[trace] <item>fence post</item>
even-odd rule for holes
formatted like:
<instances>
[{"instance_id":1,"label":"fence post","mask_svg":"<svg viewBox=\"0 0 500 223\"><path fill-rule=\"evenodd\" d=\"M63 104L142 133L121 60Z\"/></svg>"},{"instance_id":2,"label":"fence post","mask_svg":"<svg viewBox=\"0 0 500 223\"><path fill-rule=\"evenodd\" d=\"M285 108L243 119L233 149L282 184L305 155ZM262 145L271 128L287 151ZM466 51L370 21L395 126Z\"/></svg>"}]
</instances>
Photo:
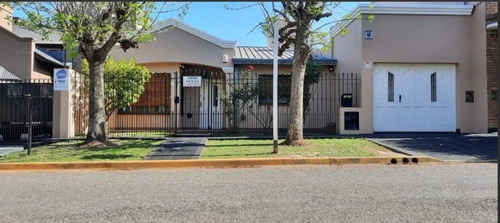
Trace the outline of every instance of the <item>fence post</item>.
<instances>
[{"instance_id":1,"label":"fence post","mask_svg":"<svg viewBox=\"0 0 500 223\"><path fill-rule=\"evenodd\" d=\"M31 145L32 139L32 119L31 102L31 96L30 94L26 94L25 97L27 99L27 103L28 119L28 155L31 155L31 149L32 143Z\"/></svg>"}]
</instances>

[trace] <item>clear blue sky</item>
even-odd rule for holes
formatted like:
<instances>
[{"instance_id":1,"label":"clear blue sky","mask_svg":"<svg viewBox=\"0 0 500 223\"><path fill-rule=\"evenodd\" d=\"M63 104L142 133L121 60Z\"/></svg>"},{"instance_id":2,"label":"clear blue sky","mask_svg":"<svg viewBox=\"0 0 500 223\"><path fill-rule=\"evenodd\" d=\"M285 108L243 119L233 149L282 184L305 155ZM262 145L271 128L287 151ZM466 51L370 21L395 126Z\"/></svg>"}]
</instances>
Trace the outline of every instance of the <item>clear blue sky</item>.
<instances>
[{"instance_id":1,"label":"clear blue sky","mask_svg":"<svg viewBox=\"0 0 500 223\"><path fill-rule=\"evenodd\" d=\"M259 22L263 21L264 16L259 6L255 6L240 10L228 10L223 7L224 3L233 8L250 5L256 2L193 2L190 7L183 21L188 24L211 34L225 40L236 41L239 46L266 46L266 38L260 29L255 30L249 34L249 33ZM334 10L334 16L339 17L350 12L359 2L342 2L341 7ZM332 16L322 21L324 22L328 20L332 21L333 20ZM163 15L163 18L170 17L167 15ZM329 27L325 27L326 32Z\"/></svg>"}]
</instances>

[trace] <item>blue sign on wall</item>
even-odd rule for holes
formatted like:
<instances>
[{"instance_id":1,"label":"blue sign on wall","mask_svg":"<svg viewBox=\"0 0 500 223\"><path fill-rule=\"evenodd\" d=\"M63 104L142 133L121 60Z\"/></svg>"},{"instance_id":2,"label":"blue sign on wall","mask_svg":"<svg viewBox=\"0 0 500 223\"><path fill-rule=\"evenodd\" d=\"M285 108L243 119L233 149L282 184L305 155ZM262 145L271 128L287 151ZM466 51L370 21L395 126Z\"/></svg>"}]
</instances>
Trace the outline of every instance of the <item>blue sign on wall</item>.
<instances>
[{"instance_id":1,"label":"blue sign on wall","mask_svg":"<svg viewBox=\"0 0 500 223\"><path fill-rule=\"evenodd\" d=\"M69 89L69 69L63 69L55 68L54 71L54 83L53 81L54 87L54 91L68 91Z\"/></svg>"},{"instance_id":2,"label":"blue sign on wall","mask_svg":"<svg viewBox=\"0 0 500 223\"><path fill-rule=\"evenodd\" d=\"M373 35L372 30L365 30L365 39L373 39Z\"/></svg>"}]
</instances>

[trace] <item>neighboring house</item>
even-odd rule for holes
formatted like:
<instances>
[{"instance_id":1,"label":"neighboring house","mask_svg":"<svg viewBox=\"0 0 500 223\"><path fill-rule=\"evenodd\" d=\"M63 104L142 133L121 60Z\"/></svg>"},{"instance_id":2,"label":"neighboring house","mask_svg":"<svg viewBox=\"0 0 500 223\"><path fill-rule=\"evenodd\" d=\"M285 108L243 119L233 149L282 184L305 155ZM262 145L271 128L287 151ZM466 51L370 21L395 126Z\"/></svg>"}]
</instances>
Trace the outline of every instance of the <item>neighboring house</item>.
<instances>
[{"instance_id":1,"label":"neighboring house","mask_svg":"<svg viewBox=\"0 0 500 223\"><path fill-rule=\"evenodd\" d=\"M146 91L136 103L127 109L118 111L110 118L109 125L112 130L138 130L170 128L180 131L226 130L234 127L231 115L236 115L238 129L244 131L256 131L269 130L271 122L270 109L271 103L270 91L273 59L272 46L261 47L249 46L236 46L236 42L223 40L180 21L170 19L154 29L156 40L149 44L143 44L137 49L130 49L124 52L118 46L109 53L116 59L136 58L136 63L147 67L153 74L153 78L146 86ZM291 67L293 58L293 50L288 50L279 58L280 106L280 114L279 127L285 129L287 124L287 112L290 89L283 88L290 80ZM229 104L224 102L222 96L233 91L235 86L241 86L245 78L251 82L250 86L259 88L260 93L254 97L244 110L237 114L232 112ZM335 116L327 112L333 112L334 107L333 103L320 108L321 101L311 99L309 115L316 114L315 118L305 119L305 129L325 129L327 125L335 122ZM314 60L324 66L323 72L331 73L337 61L330 57L315 53ZM252 75L246 77L249 65L253 67ZM193 86L188 86L187 78L195 82ZM332 90L329 94L324 90L328 97L335 97ZM319 92L318 88L313 88L311 92ZM166 91L164 95L158 95L159 91ZM318 115L321 111L324 119Z\"/></svg>"},{"instance_id":2,"label":"neighboring house","mask_svg":"<svg viewBox=\"0 0 500 223\"><path fill-rule=\"evenodd\" d=\"M490 127L496 127L496 105L493 101L496 96L497 62L497 36L487 29L497 30L497 23L486 23L486 10L493 4L482 2L374 2L372 12L368 4L360 4L352 13L352 17L359 9L365 19L368 14L374 15L374 19L371 23L366 19L343 23L332 30L333 43L332 56L339 60L335 69L342 70L348 69L361 74L363 86L361 93L361 105L357 108L341 108L339 128L341 134L354 134L380 132L441 132L486 133ZM344 130L343 117L346 112L356 113L359 117L360 130ZM341 36L339 27L346 27L349 32L347 36Z\"/></svg>"},{"instance_id":3,"label":"neighboring house","mask_svg":"<svg viewBox=\"0 0 500 223\"><path fill-rule=\"evenodd\" d=\"M62 43L45 42L40 40L40 36L28 31L21 29L5 19L6 15L11 14L13 10L5 9L0 11L0 55L0 134L4 140L18 140L21 138L26 138L27 128L27 106L25 96L29 94L33 98L31 104L33 116L33 135L40 137L49 137L54 136L59 137L60 128L52 128L53 124L59 126L66 116L72 116L66 112L61 110L64 104L70 104L61 100L61 93L54 93L53 89L52 80L53 72L54 68L64 68L63 60L58 53L50 50L57 49L62 49ZM53 117L57 117L57 119L53 121Z\"/></svg>"}]
</instances>

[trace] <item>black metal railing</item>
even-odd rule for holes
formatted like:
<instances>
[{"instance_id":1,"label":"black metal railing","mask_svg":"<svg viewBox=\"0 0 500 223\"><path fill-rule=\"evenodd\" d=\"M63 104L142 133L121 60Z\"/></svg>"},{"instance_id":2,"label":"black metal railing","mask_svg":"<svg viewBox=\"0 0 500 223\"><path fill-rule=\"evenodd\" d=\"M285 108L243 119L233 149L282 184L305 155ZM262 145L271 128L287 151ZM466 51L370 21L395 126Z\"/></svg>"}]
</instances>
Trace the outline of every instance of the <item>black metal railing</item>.
<instances>
[{"instance_id":1,"label":"black metal railing","mask_svg":"<svg viewBox=\"0 0 500 223\"><path fill-rule=\"evenodd\" d=\"M29 80L0 80L0 140L5 142L12 141L27 140L29 115L28 108L31 110L32 120L32 132L33 140L44 138L50 138L52 134L53 108L53 85L51 79L33 79Z\"/></svg>"},{"instance_id":2,"label":"black metal railing","mask_svg":"<svg viewBox=\"0 0 500 223\"><path fill-rule=\"evenodd\" d=\"M109 136L170 136L176 134L208 134L215 135L256 134L272 133L272 83L271 74L259 73L244 73L227 75L220 71L201 68L187 68L178 73L155 73L150 80L144 87L144 91L137 102L126 108L116 111L109 117L108 124ZM335 133L339 107L360 107L361 80L358 75L353 73L323 73L316 83L311 83L305 87L308 93L304 98L304 133ZM286 131L289 116L290 74L279 74L278 102L278 120L280 133ZM78 117L86 119L88 110L85 106L82 112L76 112ZM80 102L88 101L83 90L77 98ZM75 131L83 135L82 127L77 130L75 126ZM77 123L86 123L82 121Z\"/></svg>"}]
</instances>

